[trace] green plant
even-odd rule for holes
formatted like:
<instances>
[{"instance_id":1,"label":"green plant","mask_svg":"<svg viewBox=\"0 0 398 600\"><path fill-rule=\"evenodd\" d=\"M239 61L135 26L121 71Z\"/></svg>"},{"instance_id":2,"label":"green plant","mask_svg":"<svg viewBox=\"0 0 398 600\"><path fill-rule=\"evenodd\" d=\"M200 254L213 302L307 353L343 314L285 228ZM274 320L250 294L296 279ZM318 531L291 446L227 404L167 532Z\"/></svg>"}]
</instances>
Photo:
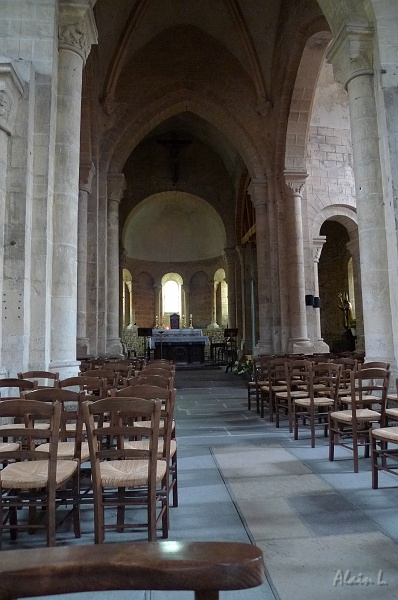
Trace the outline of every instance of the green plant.
<instances>
[{"instance_id":1,"label":"green plant","mask_svg":"<svg viewBox=\"0 0 398 600\"><path fill-rule=\"evenodd\" d=\"M253 371L253 363L251 359L246 359L246 358L242 360L240 360L235 362L232 368L232 372L239 375L245 374L246 375L252 375Z\"/></svg>"}]
</instances>

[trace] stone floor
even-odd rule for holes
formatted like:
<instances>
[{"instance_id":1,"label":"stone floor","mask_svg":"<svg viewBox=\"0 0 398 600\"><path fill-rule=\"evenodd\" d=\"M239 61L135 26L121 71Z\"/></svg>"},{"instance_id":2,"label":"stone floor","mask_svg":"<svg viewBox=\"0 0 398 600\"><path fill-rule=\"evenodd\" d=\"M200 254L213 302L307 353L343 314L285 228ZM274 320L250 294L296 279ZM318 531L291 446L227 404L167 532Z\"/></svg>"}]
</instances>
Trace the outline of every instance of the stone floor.
<instances>
[{"instance_id":1,"label":"stone floor","mask_svg":"<svg viewBox=\"0 0 398 600\"><path fill-rule=\"evenodd\" d=\"M267 582L259 588L221 594L222 600L287 600L293 597L297 600L348 598L353 600L373 598L390 599L398 597L398 510L398 477L382 474L379 490L372 490L368 460L360 459L360 473L353 474L351 454L340 448L333 463L328 460L327 441L319 436L316 448L311 449L305 432L296 443L285 426L278 428L247 408L246 383L237 376L219 369L177 371L176 378L178 396L176 415L179 458L179 480L180 506L171 510L170 540L224 540L249 541L261 547L264 553ZM145 592L139 593L113 592L94 595L117 600L187 600L194 595L182 592ZM58 532L58 544L93 543L92 513L86 508L83 512L83 536L77 541L69 530ZM39 536L21 536L16 544L26 547L43 543ZM108 536L107 541L126 540L128 534L116 534ZM83 594L81 600L88 600L94 594Z\"/></svg>"}]
</instances>

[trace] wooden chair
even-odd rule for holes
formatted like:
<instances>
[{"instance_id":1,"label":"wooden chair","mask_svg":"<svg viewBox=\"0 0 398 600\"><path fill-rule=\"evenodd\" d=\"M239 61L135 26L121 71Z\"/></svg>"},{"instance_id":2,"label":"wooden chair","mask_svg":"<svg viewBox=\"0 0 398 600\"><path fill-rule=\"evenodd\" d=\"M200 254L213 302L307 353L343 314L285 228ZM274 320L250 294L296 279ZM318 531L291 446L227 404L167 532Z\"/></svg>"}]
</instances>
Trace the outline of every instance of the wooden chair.
<instances>
[{"instance_id":1,"label":"wooden chair","mask_svg":"<svg viewBox=\"0 0 398 600\"><path fill-rule=\"evenodd\" d=\"M37 387L57 387L59 379L59 372L42 371L35 370L31 371L21 372L17 374L19 379L35 381L37 383Z\"/></svg>"},{"instance_id":2,"label":"wooden chair","mask_svg":"<svg viewBox=\"0 0 398 600\"><path fill-rule=\"evenodd\" d=\"M119 532L127 530L147 530L148 541L155 541L157 537L157 525L161 524L163 538L168 536L167 491L161 485L165 478L167 467L166 462L157 458L161 401L153 400L111 397L93 402L84 401L83 407L90 450L93 487L95 544L103 543L106 530L115 529ZM146 506L146 521L127 523L124 518L126 506ZM141 438L149 440L148 449L126 448L124 442ZM105 519L105 511L107 507L117 507L117 515L116 522L111 523ZM110 427L103 427L102 422L105 416L110 415ZM140 426L139 421L151 421L150 427Z\"/></svg>"},{"instance_id":3,"label":"wooden chair","mask_svg":"<svg viewBox=\"0 0 398 600\"><path fill-rule=\"evenodd\" d=\"M80 377L90 377L100 379L105 379L106 381L107 392L113 388L116 388L119 378L119 373L111 369L97 368L93 368L95 369L88 370L83 373L78 375Z\"/></svg>"},{"instance_id":4,"label":"wooden chair","mask_svg":"<svg viewBox=\"0 0 398 600\"><path fill-rule=\"evenodd\" d=\"M143 384L152 385L166 388L169 389L174 386L173 385L174 378L170 375L164 376L161 374L145 374L145 369L139 373L137 377L132 379L128 381L128 385Z\"/></svg>"},{"instance_id":5,"label":"wooden chair","mask_svg":"<svg viewBox=\"0 0 398 600\"><path fill-rule=\"evenodd\" d=\"M84 374L68 378L59 381L59 389L71 389L73 391L77 389L94 400L103 398L107 396L108 382L106 378L89 376L86 378Z\"/></svg>"},{"instance_id":6,"label":"wooden chair","mask_svg":"<svg viewBox=\"0 0 398 600\"><path fill-rule=\"evenodd\" d=\"M260 386L260 390L261 394L260 398L261 402L264 402L263 396L267 394L269 405L269 421L273 423L275 411L275 393L282 391L286 391L287 387L286 380L286 370L285 366L286 360L283 356L277 358L273 358L269 361L268 372L268 382L264 386Z\"/></svg>"},{"instance_id":7,"label":"wooden chair","mask_svg":"<svg viewBox=\"0 0 398 600\"><path fill-rule=\"evenodd\" d=\"M172 493L172 503L173 507L178 507L178 475L177 442L175 432L174 408L175 404L176 393L176 389L167 389L156 386L141 384L142 385L131 386L117 391L113 391L113 395L117 397L134 397L150 399L157 399L162 401L162 409L159 430L158 455L159 459L164 459L169 467L169 473L166 474L166 483L169 488L169 494ZM146 447L149 442L133 442L138 447L143 445ZM171 481L168 480L170 475ZM147 422L142 424L145 426Z\"/></svg>"},{"instance_id":8,"label":"wooden chair","mask_svg":"<svg viewBox=\"0 0 398 600\"><path fill-rule=\"evenodd\" d=\"M2 451L0 461L6 465L0 472L0 549L4 530L10 531L11 536L14 540L19 530L43 528L47 531L47 546L55 546L57 493L70 484L74 490L74 495L78 494L78 462L70 460L58 460L57 451L61 420L61 406L59 402L50 403L24 399L13 399L0 402L0 418L12 418L22 421L9 430L9 435L19 440L19 449ZM75 537L80 536L79 510L73 510ZM17 516L21 508L28 508L29 517L25 523L18 522ZM48 420L48 429L39 429L33 426L36 419ZM35 442L45 440L49 443L48 451L35 449ZM37 508L44 508L44 524L37 520Z\"/></svg>"},{"instance_id":9,"label":"wooden chair","mask_svg":"<svg viewBox=\"0 0 398 600\"><path fill-rule=\"evenodd\" d=\"M57 401L61 404L61 421L57 453L59 459L79 461L79 466L90 459L89 447L87 442L82 442L82 430L83 424L82 403L85 398L85 394L80 392L57 388L43 388L24 393L24 398L49 403ZM37 450L48 450L49 446L48 442L38 446Z\"/></svg>"},{"instance_id":10,"label":"wooden chair","mask_svg":"<svg viewBox=\"0 0 398 600\"><path fill-rule=\"evenodd\" d=\"M304 398L309 397L309 376L311 364L310 360L301 359L295 360L291 359L285 361L285 376L286 385L285 389L275 391L274 398L275 424L279 428L281 416L287 418L290 432L293 433L293 399Z\"/></svg>"},{"instance_id":11,"label":"wooden chair","mask_svg":"<svg viewBox=\"0 0 398 600\"><path fill-rule=\"evenodd\" d=\"M361 444L365 450L364 456L368 458L369 454L370 439L369 434L373 424L381 422L381 413L369 407L368 397L376 397L382 411L386 401L390 377L390 371L385 369L362 369L351 373L350 389L351 393L350 402L351 408L344 410L333 411L329 413L329 460L334 461L334 445L340 445L353 451L354 470L356 474L359 468L358 455L358 449Z\"/></svg>"},{"instance_id":12,"label":"wooden chair","mask_svg":"<svg viewBox=\"0 0 398 600\"><path fill-rule=\"evenodd\" d=\"M327 437L328 431L328 415L330 411L337 409L337 393L340 381L341 365L336 365L332 363L319 363L315 364L311 363L309 371L309 396L305 398L293 398L293 415L294 439L298 441L299 426L305 427L310 429L311 437L311 447L315 447L315 439L316 429L319 425L323 428L325 437Z\"/></svg>"},{"instance_id":13,"label":"wooden chair","mask_svg":"<svg viewBox=\"0 0 398 600\"><path fill-rule=\"evenodd\" d=\"M260 586L265 580L262 551L257 547L248 543L228 542L210 542L161 541L154 543L119 543L96 546L63 546L50 549L14 550L2 552L0 564L0 600L17 600L17 598L83 592L121 590L142 590L195 591L195 600L219 600L219 591L241 590Z\"/></svg>"}]
</instances>

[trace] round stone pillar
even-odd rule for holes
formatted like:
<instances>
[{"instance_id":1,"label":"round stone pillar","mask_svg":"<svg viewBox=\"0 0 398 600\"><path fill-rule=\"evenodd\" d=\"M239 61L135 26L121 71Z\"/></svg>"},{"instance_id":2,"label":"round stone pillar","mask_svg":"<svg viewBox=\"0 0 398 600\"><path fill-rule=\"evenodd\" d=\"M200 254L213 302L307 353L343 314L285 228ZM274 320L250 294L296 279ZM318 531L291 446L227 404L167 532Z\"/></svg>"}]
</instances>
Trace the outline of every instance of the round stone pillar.
<instances>
[{"instance_id":1,"label":"round stone pillar","mask_svg":"<svg viewBox=\"0 0 398 600\"><path fill-rule=\"evenodd\" d=\"M96 29L90 0L81 0L79 4L61 0L59 4L57 116L55 147L53 222L52 291L51 314L51 356L50 369L61 372L61 379L77 373L78 366L76 359L77 319L77 258L80 138L81 112L82 70L92 44L96 42Z\"/></svg>"},{"instance_id":2,"label":"round stone pillar","mask_svg":"<svg viewBox=\"0 0 398 600\"><path fill-rule=\"evenodd\" d=\"M0 62L0 263L1 267L0 272L0 296L3 301L3 274L4 252L5 246L8 249L12 248L12 240L5 239L5 233L4 229L5 223L6 193L6 180L8 168L8 141L13 132L17 110L17 104L19 99L23 93L23 83L11 63L4 62ZM3 340L2 319L0 319L0 328L1 354L5 351ZM2 366L4 357L0 354L0 376L5 376L8 370Z\"/></svg>"},{"instance_id":3,"label":"round stone pillar","mask_svg":"<svg viewBox=\"0 0 398 600\"><path fill-rule=\"evenodd\" d=\"M183 309L184 311L182 328L186 328L189 323L190 307L190 285L185 283L182 287L183 295Z\"/></svg>"},{"instance_id":4,"label":"round stone pillar","mask_svg":"<svg viewBox=\"0 0 398 600\"><path fill-rule=\"evenodd\" d=\"M249 185L248 192L255 208L256 232L257 272L258 313L259 338L258 343L253 338L253 344L256 348L256 354L268 354L272 353L272 317L270 287L271 287L270 276L269 228L267 205L267 184L266 180L252 180Z\"/></svg>"},{"instance_id":5,"label":"round stone pillar","mask_svg":"<svg viewBox=\"0 0 398 600\"><path fill-rule=\"evenodd\" d=\"M159 328L159 323L163 323L162 314L163 316L162 307L161 297L162 291L162 285L159 283L155 283L153 286L154 291L155 309L155 318L154 322L155 324L155 328Z\"/></svg>"},{"instance_id":6,"label":"round stone pillar","mask_svg":"<svg viewBox=\"0 0 398 600\"><path fill-rule=\"evenodd\" d=\"M214 281L212 281L209 285L209 286L211 290L211 308L212 320L209 326L207 327L210 329L219 329L220 326L217 322L217 291L219 283L220 282Z\"/></svg>"},{"instance_id":7,"label":"round stone pillar","mask_svg":"<svg viewBox=\"0 0 398 600\"><path fill-rule=\"evenodd\" d=\"M314 347L308 338L305 298L305 282L303 236L301 202L302 204L302 192L307 174L299 173L285 172L284 176L287 185L285 198L286 230L287 241L286 246L289 297L290 319L290 328L289 351L295 353L313 353Z\"/></svg>"},{"instance_id":8,"label":"round stone pillar","mask_svg":"<svg viewBox=\"0 0 398 600\"><path fill-rule=\"evenodd\" d=\"M343 84L347 90L349 99L357 212L359 241L366 356L367 360L388 360L396 372L393 341L393 326L390 300L391 296L384 199L383 192L376 104L374 93L373 58L374 36L373 28L359 25L348 25L339 32L328 53L328 60L332 63L336 80Z\"/></svg>"},{"instance_id":9,"label":"round stone pillar","mask_svg":"<svg viewBox=\"0 0 398 600\"><path fill-rule=\"evenodd\" d=\"M107 355L122 355L123 353L119 330L119 304L120 286L119 243L119 206L125 187L125 179L123 174L112 174L108 176L108 185L107 190L108 194L107 213L107 314Z\"/></svg>"},{"instance_id":10,"label":"round stone pillar","mask_svg":"<svg viewBox=\"0 0 398 600\"><path fill-rule=\"evenodd\" d=\"M238 303L238 307L241 309L238 312L238 328L241 328L242 342L241 340L242 349L244 349L247 339L246 311L246 303L245 280L245 250L243 246L238 246L236 248L239 260L239 265L240 273L239 282L240 294Z\"/></svg>"},{"instance_id":11,"label":"round stone pillar","mask_svg":"<svg viewBox=\"0 0 398 600\"><path fill-rule=\"evenodd\" d=\"M346 246L352 256L353 264L353 277L355 301L356 336L356 350L363 353L365 350L364 336L362 298L362 290L361 279L360 264L359 241L357 238L347 243Z\"/></svg>"},{"instance_id":12,"label":"round stone pillar","mask_svg":"<svg viewBox=\"0 0 398 600\"><path fill-rule=\"evenodd\" d=\"M77 254L78 258L77 267L77 343L76 347L77 357L83 357L90 354L89 343L87 336L87 251L87 215L88 197L91 192L92 182L95 172L95 167L93 163L80 165L79 203L78 210L78 241Z\"/></svg>"},{"instance_id":13,"label":"round stone pillar","mask_svg":"<svg viewBox=\"0 0 398 600\"><path fill-rule=\"evenodd\" d=\"M319 288L319 281L318 266L323 246L326 241L326 236L320 236L313 239L313 250L314 272L314 300L315 322L315 351L318 353L328 353L330 350L329 346L325 343L322 337L320 314L321 305L320 307Z\"/></svg>"},{"instance_id":14,"label":"round stone pillar","mask_svg":"<svg viewBox=\"0 0 398 600\"><path fill-rule=\"evenodd\" d=\"M229 328L237 328L236 307L236 259L237 257L235 248L225 248L225 255L227 266L227 276L226 280L228 285L228 324Z\"/></svg>"}]
</instances>

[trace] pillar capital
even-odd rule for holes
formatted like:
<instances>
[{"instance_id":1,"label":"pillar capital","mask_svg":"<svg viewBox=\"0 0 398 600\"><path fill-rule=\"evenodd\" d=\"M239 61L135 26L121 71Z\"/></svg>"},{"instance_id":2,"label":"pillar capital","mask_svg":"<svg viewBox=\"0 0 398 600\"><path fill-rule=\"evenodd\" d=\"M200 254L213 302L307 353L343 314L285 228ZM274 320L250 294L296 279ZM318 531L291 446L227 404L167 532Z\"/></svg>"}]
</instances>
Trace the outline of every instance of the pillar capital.
<instances>
[{"instance_id":1,"label":"pillar capital","mask_svg":"<svg viewBox=\"0 0 398 600\"><path fill-rule=\"evenodd\" d=\"M314 262L319 263L319 261L324 243L326 242L326 236L319 236L313 238L313 258Z\"/></svg>"},{"instance_id":2,"label":"pillar capital","mask_svg":"<svg viewBox=\"0 0 398 600\"><path fill-rule=\"evenodd\" d=\"M8 135L12 134L16 116L18 99L23 95L23 84L21 79L14 68L11 62L0 62L0 129L2 130Z\"/></svg>"},{"instance_id":3,"label":"pillar capital","mask_svg":"<svg viewBox=\"0 0 398 600\"><path fill-rule=\"evenodd\" d=\"M112 200L118 202L120 202L123 196L123 193L126 188L126 183L124 174L119 173L117 174L109 174L107 180L107 184L108 200Z\"/></svg>"},{"instance_id":4,"label":"pillar capital","mask_svg":"<svg viewBox=\"0 0 398 600\"><path fill-rule=\"evenodd\" d=\"M267 180L264 178L260 179L252 179L248 187L247 193L250 195L252 201L255 208L262 206L266 206L267 200Z\"/></svg>"},{"instance_id":5,"label":"pillar capital","mask_svg":"<svg viewBox=\"0 0 398 600\"><path fill-rule=\"evenodd\" d=\"M366 75L373 75L373 57L374 31L373 27L353 24L345 24L341 29L336 37L327 53L327 60L333 67L335 79L346 88L349 82L356 77Z\"/></svg>"},{"instance_id":6,"label":"pillar capital","mask_svg":"<svg viewBox=\"0 0 398 600\"><path fill-rule=\"evenodd\" d=\"M283 173L284 180L289 190L296 196L302 196L302 191L304 187L307 178L309 174L304 171L289 171L285 170Z\"/></svg>"},{"instance_id":7,"label":"pillar capital","mask_svg":"<svg viewBox=\"0 0 398 600\"><path fill-rule=\"evenodd\" d=\"M92 184L93 180L96 170L94 163L92 161L90 162L80 164L79 175L79 189L88 193L91 193Z\"/></svg>"},{"instance_id":8,"label":"pillar capital","mask_svg":"<svg viewBox=\"0 0 398 600\"><path fill-rule=\"evenodd\" d=\"M92 7L93 3L92 0L61 0L59 3L58 44L59 50L69 50L79 55L85 63L90 51L92 45L97 43L97 30Z\"/></svg>"}]
</instances>

